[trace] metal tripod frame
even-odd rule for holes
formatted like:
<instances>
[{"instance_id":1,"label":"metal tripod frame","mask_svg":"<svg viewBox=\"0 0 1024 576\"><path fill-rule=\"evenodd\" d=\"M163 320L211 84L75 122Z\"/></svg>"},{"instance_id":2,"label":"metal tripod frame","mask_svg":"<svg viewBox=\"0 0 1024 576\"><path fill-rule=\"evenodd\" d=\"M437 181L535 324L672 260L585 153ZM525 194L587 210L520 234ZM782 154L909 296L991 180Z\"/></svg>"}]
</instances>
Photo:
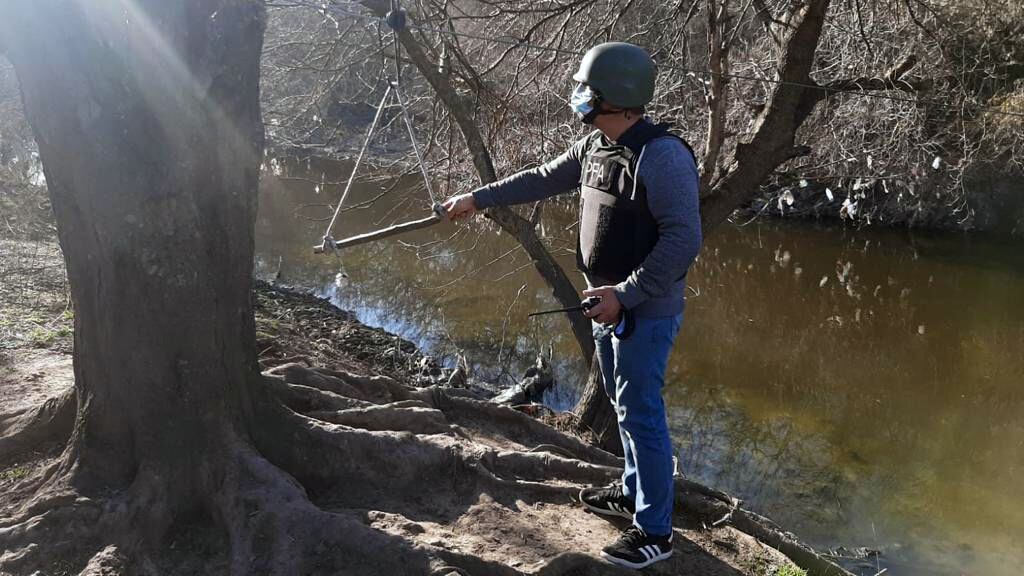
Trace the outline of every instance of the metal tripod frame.
<instances>
[{"instance_id":1,"label":"metal tripod frame","mask_svg":"<svg viewBox=\"0 0 1024 576\"><path fill-rule=\"evenodd\" d=\"M377 108L376 112L337 206L322 239L321 245L314 248L315 253L337 252L338 249L371 241L396 234L426 227L445 219L444 211L435 194L416 136L401 80L401 42L400 33L405 24L404 12L395 1L386 21L392 28L396 47L395 56L396 60L395 79L388 79L388 86ZM392 97L397 101L418 164L431 202L433 213L431 217L340 240L334 240L332 232L352 187L369 145L378 127L380 120Z\"/></svg>"}]
</instances>

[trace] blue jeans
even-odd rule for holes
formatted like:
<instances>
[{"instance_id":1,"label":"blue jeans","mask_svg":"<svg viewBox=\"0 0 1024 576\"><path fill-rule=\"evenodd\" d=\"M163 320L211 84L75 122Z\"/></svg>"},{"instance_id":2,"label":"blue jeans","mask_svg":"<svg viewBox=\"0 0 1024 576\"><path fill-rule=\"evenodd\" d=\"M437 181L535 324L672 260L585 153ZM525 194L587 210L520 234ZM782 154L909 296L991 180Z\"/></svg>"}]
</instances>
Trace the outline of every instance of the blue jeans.
<instances>
[{"instance_id":1,"label":"blue jeans","mask_svg":"<svg viewBox=\"0 0 1024 576\"><path fill-rule=\"evenodd\" d=\"M595 324L593 330L606 391L616 411L625 459L625 469L622 477L624 494L635 501L634 523L650 535L668 535L672 530L673 490L673 449L669 434L664 401L661 394L669 355L682 322L682 314L674 316L647 318L635 317L635 331L625 340L613 338L608 328Z\"/></svg>"}]
</instances>

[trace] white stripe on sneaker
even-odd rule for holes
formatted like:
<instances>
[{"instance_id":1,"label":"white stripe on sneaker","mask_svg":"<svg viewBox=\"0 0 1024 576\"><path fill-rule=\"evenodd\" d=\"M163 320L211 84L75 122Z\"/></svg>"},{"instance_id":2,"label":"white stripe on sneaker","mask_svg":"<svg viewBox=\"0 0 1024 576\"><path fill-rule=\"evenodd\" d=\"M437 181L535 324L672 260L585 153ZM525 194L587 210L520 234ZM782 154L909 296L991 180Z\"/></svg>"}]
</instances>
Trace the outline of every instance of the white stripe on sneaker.
<instances>
[{"instance_id":1,"label":"white stripe on sneaker","mask_svg":"<svg viewBox=\"0 0 1024 576\"><path fill-rule=\"evenodd\" d=\"M644 556L645 561L650 561L651 557L652 557L649 551L646 546L645 546L638 549L640 553Z\"/></svg>"},{"instance_id":2,"label":"white stripe on sneaker","mask_svg":"<svg viewBox=\"0 0 1024 576\"><path fill-rule=\"evenodd\" d=\"M660 551L653 545L650 545L646 547L649 551L650 553L650 557L653 558L658 555Z\"/></svg>"}]
</instances>

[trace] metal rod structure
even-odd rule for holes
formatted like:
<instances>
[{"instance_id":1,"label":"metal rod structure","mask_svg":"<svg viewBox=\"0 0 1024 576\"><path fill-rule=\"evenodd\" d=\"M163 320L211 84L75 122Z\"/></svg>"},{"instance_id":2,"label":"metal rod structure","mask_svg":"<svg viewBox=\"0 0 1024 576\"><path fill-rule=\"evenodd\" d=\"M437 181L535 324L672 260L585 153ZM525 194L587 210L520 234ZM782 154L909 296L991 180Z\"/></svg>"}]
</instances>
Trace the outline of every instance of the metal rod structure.
<instances>
[{"instance_id":1,"label":"metal rod structure","mask_svg":"<svg viewBox=\"0 0 1024 576\"><path fill-rule=\"evenodd\" d=\"M355 163L352 169L345 188L325 233L325 238L329 236L337 220L346 199L351 190L353 184L357 173L373 135L392 92L392 86L389 84L377 109L376 113Z\"/></svg>"},{"instance_id":2,"label":"metal rod structure","mask_svg":"<svg viewBox=\"0 0 1024 576\"><path fill-rule=\"evenodd\" d=\"M412 122L407 109L407 103L404 93L399 85L396 83L393 87L397 98L399 102L404 121L407 128L415 155L424 179L425 185L432 204L432 208L436 211L436 207L438 203L431 184L430 178L419 147Z\"/></svg>"},{"instance_id":3,"label":"metal rod structure","mask_svg":"<svg viewBox=\"0 0 1024 576\"><path fill-rule=\"evenodd\" d=\"M315 253L323 253L330 250L335 252L339 249L375 241L395 235L426 228L447 220L444 210L438 202L419 146L401 82L401 56L399 32L404 25L404 11L401 11L398 0L392 0L392 12L387 19L394 32L396 53L395 51L396 76L394 81L390 82L377 110L365 140L350 174L343 193L320 245L313 248ZM431 202L433 214L429 217L340 240L334 240L331 233L347 197L351 190L357 172L389 98L393 93L396 98ZM397 19L395 23L391 22L392 15Z\"/></svg>"},{"instance_id":4,"label":"metal rod structure","mask_svg":"<svg viewBox=\"0 0 1024 576\"><path fill-rule=\"evenodd\" d=\"M447 219L435 213L429 217L401 224L355 236L335 241L334 250L352 247L358 245L376 241L392 236L430 227ZM325 252L325 246L322 244L314 247L314 253L320 254Z\"/></svg>"}]
</instances>

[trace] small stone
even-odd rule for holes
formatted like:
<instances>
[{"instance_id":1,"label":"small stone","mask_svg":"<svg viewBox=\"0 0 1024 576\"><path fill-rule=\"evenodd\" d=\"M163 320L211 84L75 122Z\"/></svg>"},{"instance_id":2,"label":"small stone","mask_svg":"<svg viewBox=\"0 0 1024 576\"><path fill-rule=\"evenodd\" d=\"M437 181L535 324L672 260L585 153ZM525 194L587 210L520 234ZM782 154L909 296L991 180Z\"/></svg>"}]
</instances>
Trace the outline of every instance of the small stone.
<instances>
[{"instance_id":1,"label":"small stone","mask_svg":"<svg viewBox=\"0 0 1024 576\"><path fill-rule=\"evenodd\" d=\"M402 526L404 531L410 534L422 534L426 532L425 528L422 525L410 522Z\"/></svg>"}]
</instances>

